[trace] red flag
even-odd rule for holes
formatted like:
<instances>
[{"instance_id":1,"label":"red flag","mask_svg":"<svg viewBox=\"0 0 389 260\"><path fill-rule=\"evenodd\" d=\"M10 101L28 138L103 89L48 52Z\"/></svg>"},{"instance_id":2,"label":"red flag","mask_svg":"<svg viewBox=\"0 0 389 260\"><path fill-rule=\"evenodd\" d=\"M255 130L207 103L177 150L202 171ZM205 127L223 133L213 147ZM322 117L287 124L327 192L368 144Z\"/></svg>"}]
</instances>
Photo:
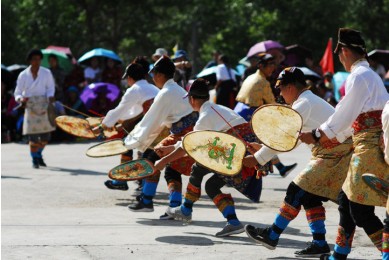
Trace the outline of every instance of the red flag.
<instances>
[{"instance_id":1,"label":"red flag","mask_svg":"<svg viewBox=\"0 0 389 260\"><path fill-rule=\"evenodd\" d=\"M320 66L322 67L323 74L327 73L325 72L332 72L330 73L334 74L334 64L333 59L332 42L332 38L329 38L326 49L322 58L320 62Z\"/></svg>"}]
</instances>

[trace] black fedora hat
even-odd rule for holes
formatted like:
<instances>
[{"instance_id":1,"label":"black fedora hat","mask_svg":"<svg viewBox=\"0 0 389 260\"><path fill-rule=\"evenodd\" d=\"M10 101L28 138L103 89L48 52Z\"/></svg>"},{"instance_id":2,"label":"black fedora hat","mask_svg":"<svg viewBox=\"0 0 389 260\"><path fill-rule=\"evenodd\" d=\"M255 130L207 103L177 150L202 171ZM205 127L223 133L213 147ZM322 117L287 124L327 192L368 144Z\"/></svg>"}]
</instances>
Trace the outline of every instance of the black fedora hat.
<instances>
[{"instance_id":1,"label":"black fedora hat","mask_svg":"<svg viewBox=\"0 0 389 260\"><path fill-rule=\"evenodd\" d=\"M360 32L356 30L348 28L339 28L338 33L338 40L334 53L337 54L342 46L357 50L361 52L366 53L366 47L365 42L362 37Z\"/></svg>"}]
</instances>

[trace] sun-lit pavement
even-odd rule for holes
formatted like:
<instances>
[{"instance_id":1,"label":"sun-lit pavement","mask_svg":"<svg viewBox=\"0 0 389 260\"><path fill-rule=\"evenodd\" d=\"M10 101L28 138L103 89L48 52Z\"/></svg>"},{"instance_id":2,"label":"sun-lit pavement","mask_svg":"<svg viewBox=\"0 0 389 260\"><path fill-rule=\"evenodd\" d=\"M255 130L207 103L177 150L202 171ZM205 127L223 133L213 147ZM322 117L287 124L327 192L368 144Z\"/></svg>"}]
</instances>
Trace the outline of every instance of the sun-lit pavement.
<instances>
[{"instance_id":1,"label":"sun-lit pavement","mask_svg":"<svg viewBox=\"0 0 389 260\"><path fill-rule=\"evenodd\" d=\"M304 248L311 239L304 211L292 222L283 235L276 250L272 251L253 243L244 233L226 238L218 238L213 235L225 225L224 219L204 192L199 202L195 204L192 224L185 226L177 221L158 220L166 209L168 193L165 180L161 178L154 206L155 211L150 213L136 213L128 211L127 206L135 200L135 183L130 183L129 191L109 191L103 184L107 177L107 171L119 163L119 156L96 159L85 157L85 150L95 143L51 144L44 152L44 158L49 167L38 169L32 169L27 145L17 144L1 144L1 193L2 197L1 222L2 259L237 259L295 259L292 252ZM291 153L280 155L284 164L299 162L298 168L284 179L276 173L264 178L264 186L260 204L251 203L233 188L223 188L235 198L238 218L245 224L270 225L284 196L287 185L309 160L309 149L303 146ZM380 259L380 254L372 245L365 233L361 229L357 229L352 252L349 259ZM327 237L332 249L335 239L338 220L338 212L335 204L329 202L325 204L327 212ZM376 211L379 217L383 220L385 210L379 207ZM188 177L184 177L184 188Z\"/></svg>"}]
</instances>

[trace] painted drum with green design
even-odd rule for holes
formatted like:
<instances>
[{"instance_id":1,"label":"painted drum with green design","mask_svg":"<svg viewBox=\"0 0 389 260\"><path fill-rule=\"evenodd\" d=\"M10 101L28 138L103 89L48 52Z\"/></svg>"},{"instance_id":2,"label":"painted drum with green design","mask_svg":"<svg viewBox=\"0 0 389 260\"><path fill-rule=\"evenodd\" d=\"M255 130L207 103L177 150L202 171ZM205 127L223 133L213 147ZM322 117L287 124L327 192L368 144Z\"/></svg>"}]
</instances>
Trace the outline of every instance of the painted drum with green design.
<instances>
[{"instance_id":1,"label":"painted drum with green design","mask_svg":"<svg viewBox=\"0 0 389 260\"><path fill-rule=\"evenodd\" d=\"M131 181L145 178L150 176L154 174L155 170L153 165L149 160L145 159L138 159L140 160L135 160L124 163L117 166L110 170L108 176L112 179L122 181Z\"/></svg>"},{"instance_id":2,"label":"painted drum with green design","mask_svg":"<svg viewBox=\"0 0 389 260\"><path fill-rule=\"evenodd\" d=\"M244 142L237 138L227 133L214 131L195 131L187 134L183 139L183 147L187 154L195 160L199 164L209 169L213 172L229 176L233 176L239 173L242 169L242 161L246 152L246 147Z\"/></svg>"}]
</instances>

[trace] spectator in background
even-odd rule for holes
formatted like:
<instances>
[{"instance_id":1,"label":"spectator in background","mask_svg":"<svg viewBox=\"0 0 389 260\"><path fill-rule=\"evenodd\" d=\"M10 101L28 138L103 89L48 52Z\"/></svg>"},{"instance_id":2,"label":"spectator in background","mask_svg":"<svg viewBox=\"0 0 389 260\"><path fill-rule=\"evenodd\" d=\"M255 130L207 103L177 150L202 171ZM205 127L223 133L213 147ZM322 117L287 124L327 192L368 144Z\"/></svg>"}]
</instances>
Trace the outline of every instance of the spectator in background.
<instances>
[{"instance_id":1,"label":"spectator in background","mask_svg":"<svg viewBox=\"0 0 389 260\"><path fill-rule=\"evenodd\" d=\"M323 72L321 66L314 62L314 60L312 56L310 55L305 58L305 63L307 67L308 68L313 71L317 73L318 75L322 76L323 74Z\"/></svg>"},{"instance_id":2,"label":"spectator in background","mask_svg":"<svg viewBox=\"0 0 389 260\"><path fill-rule=\"evenodd\" d=\"M7 91L7 87L3 81L1 83L1 143L4 143L12 141L14 134L15 136L16 130L16 116L13 116L12 111L13 107L15 107L16 103L14 97L8 92Z\"/></svg>"},{"instance_id":3,"label":"spectator in background","mask_svg":"<svg viewBox=\"0 0 389 260\"><path fill-rule=\"evenodd\" d=\"M92 104L90 109L91 113L93 110L94 114L106 115L108 111L114 108L116 106L115 105L111 100L107 98L107 93L108 95L109 91L106 87L107 86L104 86L99 88L94 92L98 95L97 96L92 102Z\"/></svg>"},{"instance_id":4,"label":"spectator in background","mask_svg":"<svg viewBox=\"0 0 389 260\"><path fill-rule=\"evenodd\" d=\"M216 94L216 104L223 105L232 109L234 109L235 105L236 89L237 86L236 77L234 70L230 68L229 62L229 58L223 54L219 56L218 64L216 71L216 76L217 82L215 86Z\"/></svg>"},{"instance_id":5,"label":"spectator in background","mask_svg":"<svg viewBox=\"0 0 389 260\"><path fill-rule=\"evenodd\" d=\"M234 110L247 121L249 122L254 111L259 107L265 104L271 104L275 103L275 98L272 92L269 81L266 79L271 76L274 71L276 67L275 60L273 56L269 54L265 53L261 53L250 57L252 61L256 59L257 63L255 66L256 71L245 79L236 98L238 102Z\"/></svg>"},{"instance_id":6,"label":"spectator in background","mask_svg":"<svg viewBox=\"0 0 389 260\"><path fill-rule=\"evenodd\" d=\"M335 99L333 94L333 90L328 88L327 87L323 81L318 81L315 85L315 94L322 98L334 107L335 107L337 103Z\"/></svg>"},{"instance_id":7,"label":"spectator in background","mask_svg":"<svg viewBox=\"0 0 389 260\"><path fill-rule=\"evenodd\" d=\"M185 89L186 86L190 78L192 71L192 65L188 59L186 51L182 50L177 50L174 55L173 59L172 59L176 67L176 72L174 78L175 81Z\"/></svg>"},{"instance_id":8,"label":"spectator in background","mask_svg":"<svg viewBox=\"0 0 389 260\"><path fill-rule=\"evenodd\" d=\"M266 52L272 55L275 59L276 65L279 66L284 62L285 58L285 56L283 52L283 49L276 48L270 49ZM278 77L278 74L277 75Z\"/></svg>"},{"instance_id":9,"label":"spectator in background","mask_svg":"<svg viewBox=\"0 0 389 260\"><path fill-rule=\"evenodd\" d=\"M246 68L246 69L243 74L242 81L243 81L251 75L255 73L257 71L258 67L258 63L259 59L258 60L258 55L262 55L261 54L258 54L248 57L248 60L250 64L250 66ZM272 55L273 59L274 61L274 57Z\"/></svg>"},{"instance_id":10,"label":"spectator in background","mask_svg":"<svg viewBox=\"0 0 389 260\"><path fill-rule=\"evenodd\" d=\"M78 87L74 86L71 86L66 90L65 95L65 99L64 104L69 107L82 113L87 114L87 110L84 104L79 97L80 95L80 91ZM71 110L67 110L66 113L67 115L84 118L85 117Z\"/></svg>"},{"instance_id":11,"label":"spectator in background","mask_svg":"<svg viewBox=\"0 0 389 260\"><path fill-rule=\"evenodd\" d=\"M106 63L106 65L102 73L102 82L111 83L119 87L121 86L121 81L122 71L120 65L119 65L113 60L109 58L107 58Z\"/></svg>"},{"instance_id":12,"label":"spectator in background","mask_svg":"<svg viewBox=\"0 0 389 260\"><path fill-rule=\"evenodd\" d=\"M161 57L164 56L168 56L168 51L167 53L166 49L162 48L158 48L152 56L152 59L154 63Z\"/></svg>"},{"instance_id":13,"label":"spectator in background","mask_svg":"<svg viewBox=\"0 0 389 260\"><path fill-rule=\"evenodd\" d=\"M276 99L277 104L278 103L286 103L280 94L280 90L279 89L274 87L276 84L277 78L279 74L285 67L284 60L285 62L285 56L283 52L283 49L279 48L274 48L269 50L268 49L267 53L272 55L275 58L276 68L272 75L268 79L272 88L273 93Z\"/></svg>"},{"instance_id":14,"label":"spectator in background","mask_svg":"<svg viewBox=\"0 0 389 260\"><path fill-rule=\"evenodd\" d=\"M368 59L371 68L383 79L385 78L386 72L385 67L376 60L371 58L369 58L369 61Z\"/></svg>"},{"instance_id":15,"label":"spectator in background","mask_svg":"<svg viewBox=\"0 0 389 260\"><path fill-rule=\"evenodd\" d=\"M160 59L163 56L168 56L168 53L166 49L162 48L157 48L159 49L156 49L155 53L151 56L153 63L149 65L149 70L152 70L153 66L154 68L154 63ZM147 79L150 84L154 84L153 80L152 79L153 75L152 71L149 76L150 76L151 80L150 82L149 79Z\"/></svg>"},{"instance_id":16,"label":"spectator in background","mask_svg":"<svg viewBox=\"0 0 389 260\"><path fill-rule=\"evenodd\" d=\"M324 83L326 88L332 91L334 88L333 81L332 83L333 78L333 74L331 72L327 72L323 75L324 79Z\"/></svg>"},{"instance_id":17,"label":"spectator in background","mask_svg":"<svg viewBox=\"0 0 389 260\"><path fill-rule=\"evenodd\" d=\"M90 66L86 67L84 71L84 77L88 86L90 84L92 83L101 82L101 70L99 66L99 61L97 57L92 57L90 61Z\"/></svg>"},{"instance_id":18,"label":"spectator in background","mask_svg":"<svg viewBox=\"0 0 389 260\"><path fill-rule=\"evenodd\" d=\"M70 72L65 78L65 83L64 81L65 86L65 90L71 86L74 86L78 88L78 89L82 89L85 85L86 84L84 76L84 71L82 67L77 63L78 64L74 64L73 68Z\"/></svg>"},{"instance_id":19,"label":"spectator in background","mask_svg":"<svg viewBox=\"0 0 389 260\"><path fill-rule=\"evenodd\" d=\"M51 54L48 57L48 59L50 70L54 78L55 84L55 96L56 100L63 101L64 97L64 85L66 74L65 70L59 66L57 55Z\"/></svg>"},{"instance_id":20,"label":"spectator in background","mask_svg":"<svg viewBox=\"0 0 389 260\"><path fill-rule=\"evenodd\" d=\"M220 52L218 50L214 50L212 53L213 59L209 61L203 69L205 69L219 65L218 64L218 59L220 55Z\"/></svg>"}]
</instances>

